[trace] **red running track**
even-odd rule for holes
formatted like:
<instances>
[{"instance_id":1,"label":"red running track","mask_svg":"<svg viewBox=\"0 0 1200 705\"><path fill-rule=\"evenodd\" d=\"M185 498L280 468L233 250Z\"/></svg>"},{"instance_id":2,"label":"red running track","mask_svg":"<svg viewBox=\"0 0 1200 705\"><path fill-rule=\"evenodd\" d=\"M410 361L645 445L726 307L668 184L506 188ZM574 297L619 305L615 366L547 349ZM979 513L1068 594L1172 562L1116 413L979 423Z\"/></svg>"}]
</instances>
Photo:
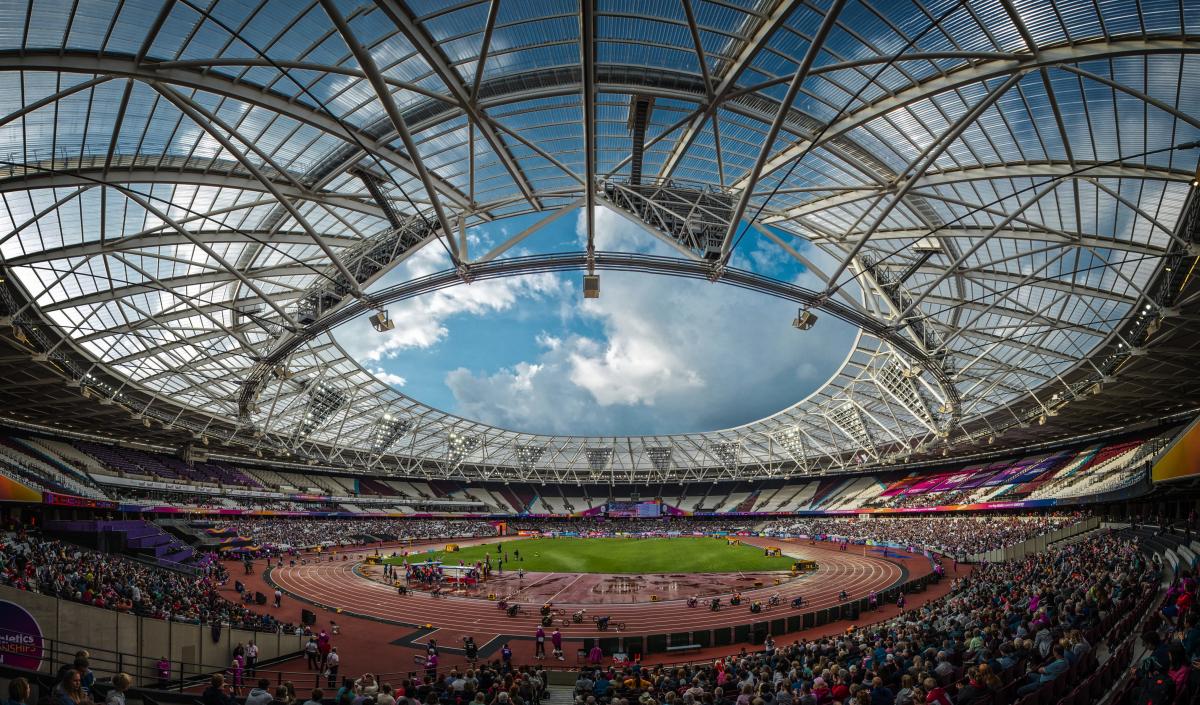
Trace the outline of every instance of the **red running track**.
<instances>
[{"instance_id":1,"label":"red running track","mask_svg":"<svg viewBox=\"0 0 1200 705\"><path fill-rule=\"evenodd\" d=\"M785 617L798 612L790 607L790 600L797 595L804 596L806 612L837 605L839 592L845 590L852 601L895 585L905 577L903 569L891 560L863 554L862 546L845 551L805 542L746 539L751 545L782 545L788 555L817 560L818 570L780 585L742 591L746 602L736 608L725 603L716 613L703 606L689 609L682 601L631 604L555 603L569 612L585 606L591 615L606 614L626 625L626 636L726 627ZM270 577L283 591L304 600L411 629L429 624L441 633L436 636L442 644L456 644L462 635L472 634L481 647L503 635L532 636L540 620L535 604L511 619L492 602L476 598L454 597L434 598L420 591L400 597L394 589L354 573L354 562L288 566L273 569ZM588 622L563 629L565 640L617 635L614 631L600 632ZM783 599L781 605L752 616L747 605L756 598L765 602L768 595L777 591ZM929 573L929 564L922 556L907 556L908 580Z\"/></svg>"}]
</instances>

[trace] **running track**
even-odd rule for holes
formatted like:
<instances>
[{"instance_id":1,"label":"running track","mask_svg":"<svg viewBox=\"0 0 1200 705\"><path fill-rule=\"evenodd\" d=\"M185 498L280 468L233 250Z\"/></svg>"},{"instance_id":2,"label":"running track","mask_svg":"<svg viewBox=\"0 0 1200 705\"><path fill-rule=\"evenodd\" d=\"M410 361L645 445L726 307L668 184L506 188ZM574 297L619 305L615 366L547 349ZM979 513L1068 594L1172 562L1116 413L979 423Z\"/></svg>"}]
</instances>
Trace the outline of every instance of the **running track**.
<instances>
[{"instance_id":1,"label":"running track","mask_svg":"<svg viewBox=\"0 0 1200 705\"><path fill-rule=\"evenodd\" d=\"M837 594L844 589L852 600L930 572L928 562L919 555L908 560L909 575L894 561L863 555L861 546L845 552L803 542L770 540L771 545L780 545L788 555L816 559L819 570L781 585L743 591L744 603L734 608L725 603L718 613L705 607L687 608L683 601L608 605L555 603L569 612L586 606L590 615L607 614L627 625L624 635L631 636L732 626L785 617L800 612L789 607L792 596L804 595L804 613L838 604ZM492 602L475 598L452 597L434 598L424 592L412 592L401 598L393 588L364 578L354 573L355 562L287 566L273 569L270 577L283 591L305 600L365 617L416 628L429 624L444 637L472 633L482 648L502 635L532 635L540 619L535 605L528 605L521 615L510 619ZM563 629L564 638L570 640L601 636L618 636L614 631L600 632L588 622ZM765 602L769 593L779 592L784 604L753 615L748 610L748 603L757 598ZM766 545L766 540L745 540L750 545Z\"/></svg>"}]
</instances>

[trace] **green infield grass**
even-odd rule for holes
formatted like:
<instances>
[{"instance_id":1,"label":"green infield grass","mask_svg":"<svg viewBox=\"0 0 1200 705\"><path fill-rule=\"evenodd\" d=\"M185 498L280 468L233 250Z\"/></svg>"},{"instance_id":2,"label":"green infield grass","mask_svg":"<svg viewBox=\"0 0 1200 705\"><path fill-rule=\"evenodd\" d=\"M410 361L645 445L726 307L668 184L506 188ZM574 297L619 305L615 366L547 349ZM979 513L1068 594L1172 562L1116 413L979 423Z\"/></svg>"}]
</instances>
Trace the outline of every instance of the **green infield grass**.
<instances>
[{"instance_id":1,"label":"green infield grass","mask_svg":"<svg viewBox=\"0 0 1200 705\"><path fill-rule=\"evenodd\" d=\"M522 567L527 571L543 572L653 574L666 573L708 573L785 571L790 569L793 559L786 557L765 557L763 549L744 545L728 546L725 539L702 537L679 537L675 538L549 538L510 540L499 539L491 543L464 547L460 551L448 553L441 550L428 553L409 554L410 563L436 559L456 566L460 560L467 565L483 560L484 555L491 555L494 568L497 560L497 543L508 556L505 573ZM401 564L402 558L387 558L385 562Z\"/></svg>"}]
</instances>

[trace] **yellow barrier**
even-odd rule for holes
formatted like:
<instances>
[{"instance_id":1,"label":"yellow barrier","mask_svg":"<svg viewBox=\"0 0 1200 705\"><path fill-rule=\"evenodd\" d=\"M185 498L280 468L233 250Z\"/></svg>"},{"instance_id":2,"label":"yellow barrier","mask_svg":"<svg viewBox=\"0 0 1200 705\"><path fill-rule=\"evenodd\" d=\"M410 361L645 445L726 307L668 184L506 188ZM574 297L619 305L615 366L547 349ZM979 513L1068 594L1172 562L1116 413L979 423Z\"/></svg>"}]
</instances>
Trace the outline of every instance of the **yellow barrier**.
<instances>
[{"instance_id":1,"label":"yellow barrier","mask_svg":"<svg viewBox=\"0 0 1200 705\"><path fill-rule=\"evenodd\" d=\"M460 551L460 546L457 544L446 544L445 551L449 553L456 552Z\"/></svg>"}]
</instances>

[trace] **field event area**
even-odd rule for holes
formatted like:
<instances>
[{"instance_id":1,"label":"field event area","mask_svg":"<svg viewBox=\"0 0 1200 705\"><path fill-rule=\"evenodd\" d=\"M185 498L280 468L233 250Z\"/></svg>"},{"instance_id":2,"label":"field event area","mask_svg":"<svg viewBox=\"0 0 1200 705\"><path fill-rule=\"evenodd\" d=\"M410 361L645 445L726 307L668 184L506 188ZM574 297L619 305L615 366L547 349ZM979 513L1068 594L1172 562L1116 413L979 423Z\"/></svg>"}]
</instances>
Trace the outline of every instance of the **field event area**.
<instances>
[{"instance_id":1,"label":"field event area","mask_svg":"<svg viewBox=\"0 0 1200 705\"><path fill-rule=\"evenodd\" d=\"M631 574L652 573L728 573L752 571L789 571L794 560L785 556L767 556L764 549L745 545L729 545L724 538L698 537L676 537L672 538L544 538L494 542L464 547L454 553L441 550L409 554L408 562L439 561L450 564L472 565L490 556L494 566L499 557L506 557L505 570L514 571L520 568L536 572ZM386 558L387 563L403 564L403 555Z\"/></svg>"}]
</instances>

